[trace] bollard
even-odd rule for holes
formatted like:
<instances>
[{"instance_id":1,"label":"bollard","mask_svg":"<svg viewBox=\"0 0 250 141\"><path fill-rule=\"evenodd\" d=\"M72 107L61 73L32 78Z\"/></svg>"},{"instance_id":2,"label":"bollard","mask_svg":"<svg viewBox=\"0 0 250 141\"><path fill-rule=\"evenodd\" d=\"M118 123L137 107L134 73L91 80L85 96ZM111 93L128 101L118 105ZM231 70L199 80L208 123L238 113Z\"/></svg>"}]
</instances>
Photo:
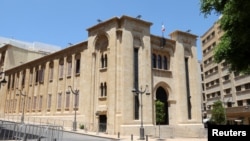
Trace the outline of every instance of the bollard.
<instances>
[{"instance_id":1,"label":"bollard","mask_svg":"<svg viewBox=\"0 0 250 141\"><path fill-rule=\"evenodd\" d=\"M146 141L148 141L148 135L146 135Z\"/></svg>"},{"instance_id":2,"label":"bollard","mask_svg":"<svg viewBox=\"0 0 250 141\"><path fill-rule=\"evenodd\" d=\"M131 141L133 141L133 134L131 134Z\"/></svg>"},{"instance_id":3,"label":"bollard","mask_svg":"<svg viewBox=\"0 0 250 141\"><path fill-rule=\"evenodd\" d=\"M120 132L118 132L118 138L120 138Z\"/></svg>"}]
</instances>

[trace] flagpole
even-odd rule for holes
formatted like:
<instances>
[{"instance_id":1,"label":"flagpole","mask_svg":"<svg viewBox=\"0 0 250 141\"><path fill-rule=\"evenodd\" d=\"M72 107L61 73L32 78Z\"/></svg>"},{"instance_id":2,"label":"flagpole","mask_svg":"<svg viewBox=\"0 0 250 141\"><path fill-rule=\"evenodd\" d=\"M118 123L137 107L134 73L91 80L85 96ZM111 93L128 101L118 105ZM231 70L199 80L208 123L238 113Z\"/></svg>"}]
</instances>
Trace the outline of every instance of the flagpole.
<instances>
[{"instance_id":1,"label":"flagpole","mask_svg":"<svg viewBox=\"0 0 250 141\"><path fill-rule=\"evenodd\" d=\"M163 23L162 24L162 30L161 28L162 32L162 36L161 43L161 47L163 48L165 44L164 34L165 30L165 27Z\"/></svg>"},{"instance_id":2,"label":"flagpole","mask_svg":"<svg viewBox=\"0 0 250 141\"><path fill-rule=\"evenodd\" d=\"M164 37L164 28L163 30L164 26L163 24L162 27L163 25L162 30L162 37Z\"/></svg>"},{"instance_id":3,"label":"flagpole","mask_svg":"<svg viewBox=\"0 0 250 141\"><path fill-rule=\"evenodd\" d=\"M165 27L163 23L162 24L162 37L164 38Z\"/></svg>"}]
</instances>

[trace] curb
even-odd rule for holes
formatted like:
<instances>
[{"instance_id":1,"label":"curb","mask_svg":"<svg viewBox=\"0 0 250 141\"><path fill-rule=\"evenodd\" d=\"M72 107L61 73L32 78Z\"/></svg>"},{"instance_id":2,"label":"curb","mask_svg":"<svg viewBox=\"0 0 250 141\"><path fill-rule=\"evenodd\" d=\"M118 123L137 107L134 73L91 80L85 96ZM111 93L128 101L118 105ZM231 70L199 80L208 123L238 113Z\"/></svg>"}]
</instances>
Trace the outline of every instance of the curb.
<instances>
[{"instance_id":1,"label":"curb","mask_svg":"<svg viewBox=\"0 0 250 141\"><path fill-rule=\"evenodd\" d=\"M122 138L109 137L98 135L90 134L86 133L74 132L76 131L63 130L65 132L74 133L75 134L79 134L83 135L96 137L100 138L104 138L114 140L122 140Z\"/></svg>"}]
</instances>

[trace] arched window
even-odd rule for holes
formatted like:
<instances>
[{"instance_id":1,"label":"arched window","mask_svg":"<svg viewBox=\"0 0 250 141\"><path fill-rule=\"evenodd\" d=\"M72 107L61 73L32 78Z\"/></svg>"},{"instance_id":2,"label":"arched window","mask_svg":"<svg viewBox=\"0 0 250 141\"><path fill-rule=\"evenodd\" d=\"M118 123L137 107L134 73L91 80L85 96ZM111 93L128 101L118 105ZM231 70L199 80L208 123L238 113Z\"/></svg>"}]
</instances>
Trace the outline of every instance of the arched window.
<instances>
[{"instance_id":1,"label":"arched window","mask_svg":"<svg viewBox=\"0 0 250 141\"><path fill-rule=\"evenodd\" d=\"M162 58L159 54L158 56L158 68L161 69L162 69Z\"/></svg>"},{"instance_id":2,"label":"arched window","mask_svg":"<svg viewBox=\"0 0 250 141\"><path fill-rule=\"evenodd\" d=\"M103 53L101 56L101 68L104 68L105 67L104 63L105 61Z\"/></svg>"},{"instance_id":3,"label":"arched window","mask_svg":"<svg viewBox=\"0 0 250 141\"><path fill-rule=\"evenodd\" d=\"M152 67L154 68L158 67L155 65L157 64L156 61L156 55L154 53L152 56Z\"/></svg>"},{"instance_id":4,"label":"arched window","mask_svg":"<svg viewBox=\"0 0 250 141\"><path fill-rule=\"evenodd\" d=\"M57 98L57 110L61 110L62 104L62 93L58 93Z\"/></svg>"},{"instance_id":5,"label":"arched window","mask_svg":"<svg viewBox=\"0 0 250 141\"><path fill-rule=\"evenodd\" d=\"M81 61L80 58L81 60L81 55L79 54L78 53L75 57L75 74L80 74L80 67Z\"/></svg>"},{"instance_id":6,"label":"arched window","mask_svg":"<svg viewBox=\"0 0 250 141\"><path fill-rule=\"evenodd\" d=\"M163 69L167 70L168 68L168 60L166 56L164 56L163 61Z\"/></svg>"},{"instance_id":7,"label":"arched window","mask_svg":"<svg viewBox=\"0 0 250 141\"><path fill-rule=\"evenodd\" d=\"M10 87L11 83L10 84L11 81L10 80L6 82L8 83L7 87L9 91ZM9 75L8 78L11 78L11 75Z\"/></svg>"},{"instance_id":8,"label":"arched window","mask_svg":"<svg viewBox=\"0 0 250 141\"><path fill-rule=\"evenodd\" d=\"M71 76L72 70L72 60L71 56L68 56L67 59L67 76Z\"/></svg>"},{"instance_id":9,"label":"arched window","mask_svg":"<svg viewBox=\"0 0 250 141\"><path fill-rule=\"evenodd\" d=\"M64 74L64 61L65 60L61 59L59 61L59 79L62 79Z\"/></svg>"},{"instance_id":10,"label":"arched window","mask_svg":"<svg viewBox=\"0 0 250 141\"><path fill-rule=\"evenodd\" d=\"M105 81L103 84L102 82L100 87L101 91L101 97L106 97L107 95L107 85Z\"/></svg>"},{"instance_id":11,"label":"arched window","mask_svg":"<svg viewBox=\"0 0 250 141\"><path fill-rule=\"evenodd\" d=\"M39 70L39 75L38 73L39 77L39 82L42 83L44 82L44 75L45 69L45 65L42 65L40 69Z\"/></svg>"},{"instance_id":12,"label":"arched window","mask_svg":"<svg viewBox=\"0 0 250 141\"><path fill-rule=\"evenodd\" d=\"M100 87L101 91L101 97L103 97L103 91L104 87L102 82Z\"/></svg>"},{"instance_id":13,"label":"arched window","mask_svg":"<svg viewBox=\"0 0 250 141\"><path fill-rule=\"evenodd\" d=\"M69 109L70 103L70 94L66 94L65 97L66 97L65 108L67 111Z\"/></svg>"},{"instance_id":14,"label":"arched window","mask_svg":"<svg viewBox=\"0 0 250 141\"><path fill-rule=\"evenodd\" d=\"M107 95L107 86L105 81L104 86L104 91L103 89L104 93L103 96L106 97Z\"/></svg>"},{"instance_id":15,"label":"arched window","mask_svg":"<svg viewBox=\"0 0 250 141\"><path fill-rule=\"evenodd\" d=\"M25 82L26 70L25 72L25 69L22 73L22 79L21 84L24 88Z\"/></svg>"},{"instance_id":16,"label":"arched window","mask_svg":"<svg viewBox=\"0 0 250 141\"><path fill-rule=\"evenodd\" d=\"M11 84L12 88L14 88L15 82L15 74L12 75L12 81L11 79L12 85Z\"/></svg>"},{"instance_id":17,"label":"arched window","mask_svg":"<svg viewBox=\"0 0 250 141\"><path fill-rule=\"evenodd\" d=\"M36 67L35 70L35 83L37 84L39 81L39 67Z\"/></svg>"},{"instance_id":18,"label":"arched window","mask_svg":"<svg viewBox=\"0 0 250 141\"><path fill-rule=\"evenodd\" d=\"M29 85L32 85L33 83L34 78L33 75L34 77L33 72L33 68L30 68L29 79Z\"/></svg>"},{"instance_id":19,"label":"arched window","mask_svg":"<svg viewBox=\"0 0 250 141\"><path fill-rule=\"evenodd\" d=\"M49 64L49 81L53 81L53 71L54 65L52 60Z\"/></svg>"},{"instance_id":20,"label":"arched window","mask_svg":"<svg viewBox=\"0 0 250 141\"><path fill-rule=\"evenodd\" d=\"M101 56L101 68L106 68L107 66L107 62L108 64L107 60L108 62L107 55L107 54L104 55L103 53Z\"/></svg>"},{"instance_id":21,"label":"arched window","mask_svg":"<svg viewBox=\"0 0 250 141\"><path fill-rule=\"evenodd\" d=\"M105 54L104 63L105 61L104 67L107 67L108 61L107 54Z\"/></svg>"}]
</instances>

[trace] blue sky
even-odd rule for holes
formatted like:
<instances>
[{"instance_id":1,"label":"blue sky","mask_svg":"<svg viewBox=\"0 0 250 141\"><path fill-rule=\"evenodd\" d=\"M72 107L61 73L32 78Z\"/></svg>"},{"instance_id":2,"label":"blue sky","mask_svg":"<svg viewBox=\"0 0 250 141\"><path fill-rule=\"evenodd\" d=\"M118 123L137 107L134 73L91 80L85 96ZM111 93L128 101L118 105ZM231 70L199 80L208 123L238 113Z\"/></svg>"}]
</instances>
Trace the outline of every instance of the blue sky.
<instances>
[{"instance_id":1,"label":"blue sky","mask_svg":"<svg viewBox=\"0 0 250 141\"><path fill-rule=\"evenodd\" d=\"M151 34L157 35L161 36L161 25L164 24L166 29L164 37L169 38L168 34L176 30L180 30L185 31L190 29L192 34L198 35L197 45L198 49L198 58L200 61L201 57L200 36L204 34L213 24L218 19L218 15L213 14L205 18L203 14L200 13L200 0L1 0L0 3L1 6L0 11L0 36L30 42L41 42L58 46L65 48L70 43L74 44L87 40L88 33L87 33L86 29L98 23L96 19L107 20L113 17L120 17L123 15L134 17L141 15L143 20L154 23L151 27Z\"/></svg>"}]
</instances>

